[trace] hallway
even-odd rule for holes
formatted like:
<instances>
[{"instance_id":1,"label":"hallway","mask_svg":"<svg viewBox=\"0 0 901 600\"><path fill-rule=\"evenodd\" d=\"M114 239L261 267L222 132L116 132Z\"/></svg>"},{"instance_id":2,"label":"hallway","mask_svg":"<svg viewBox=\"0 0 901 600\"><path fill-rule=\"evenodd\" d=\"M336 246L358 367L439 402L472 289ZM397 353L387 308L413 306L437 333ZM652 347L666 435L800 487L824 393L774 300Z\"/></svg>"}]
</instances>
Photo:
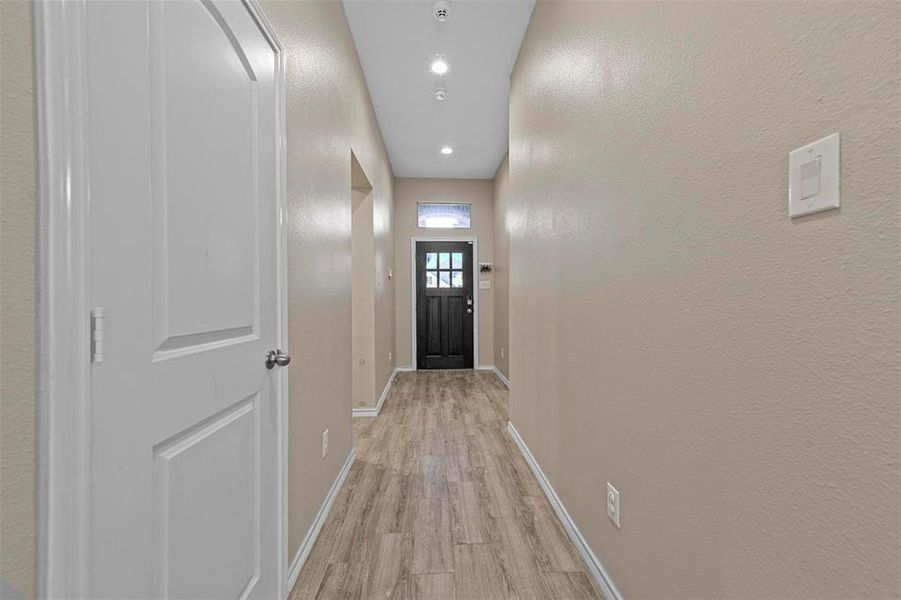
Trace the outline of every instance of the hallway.
<instances>
[{"instance_id":1,"label":"hallway","mask_svg":"<svg viewBox=\"0 0 901 600\"><path fill-rule=\"evenodd\" d=\"M493 373L476 371L418 371L399 374L379 417L354 421L354 442L356 460L290 596L294 600L318 598L424 598L436 599L549 598L570 599L597 598L581 563L530 470L506 432L508 391Z\"/></svg>"},{"instance_id":2,"label":"hallway","mask_svg":"<svg viewBox=\"0 0 901 600\"><path fill-rule=\"evenodd\" d=\"M266 600L859 599L901 598L901 0L831 2L548 0L0 0L0 600L170 598Z\"/></svg>"}]
</instances>

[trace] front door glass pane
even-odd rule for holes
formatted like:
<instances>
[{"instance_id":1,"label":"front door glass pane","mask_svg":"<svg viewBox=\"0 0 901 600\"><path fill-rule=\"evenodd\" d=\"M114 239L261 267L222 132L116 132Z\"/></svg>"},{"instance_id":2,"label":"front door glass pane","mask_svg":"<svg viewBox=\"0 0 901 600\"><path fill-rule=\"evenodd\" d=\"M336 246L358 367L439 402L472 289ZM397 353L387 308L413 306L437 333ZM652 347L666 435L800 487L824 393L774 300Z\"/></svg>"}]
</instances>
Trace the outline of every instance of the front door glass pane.
<instances>
[{"instance_id":1,"label":"front door glass pane","mask_svg":"<svg viewBox=\"0 0 901 600\"><path fill-rule=\"evenodd\" d=\"M439 254L439 269L450 269L450 253L445 253L443 252Z\"/></svg>"},{"instance_id":2,"label":"front door glass pane","mask_svg":"<svg viewBox=\"0 0 901 600\"><path fill-rule=\"evenodd\" d=\"M450 272L446 271L440 271L439 274L439 288L451 288L450 281Z\"/></svg>"},{"instance_id":3,"label":"front door glass pane","mask_svg":"<svg viewBox=\"0 0 901 600\"><path fill-rule=\"evenodd\" d=\"M430 252L426 254L426 269L437 269L437 253Z\"/></svg>"},{"instance_id":4,"label":"front door glass pane","mask_svg":"<svg viewBox=\"0 0 901 600\"><path fill-rule=\"evenodd\" d=\"M434 288L438 287L437 276L437 271L426 271L426 288Z\"/></svg>"}]
</instances>

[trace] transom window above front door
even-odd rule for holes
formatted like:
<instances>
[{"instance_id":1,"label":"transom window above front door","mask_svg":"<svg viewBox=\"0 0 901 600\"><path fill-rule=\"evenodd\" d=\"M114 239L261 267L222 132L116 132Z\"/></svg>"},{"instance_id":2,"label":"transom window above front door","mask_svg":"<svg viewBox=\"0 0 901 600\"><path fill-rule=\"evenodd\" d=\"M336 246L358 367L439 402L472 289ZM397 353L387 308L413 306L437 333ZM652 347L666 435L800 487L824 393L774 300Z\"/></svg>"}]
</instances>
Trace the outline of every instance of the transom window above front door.
<instances>
[{"instance_id":1,"label":"transom window above front door","mask_svg":"<svg viewBox=\"0 0 901 600\"><path fill-rule=\"evenodd\" d=\"M463 252L427 252L426 257L426 288L464 288Z\"/></svg>"}]
</instances>

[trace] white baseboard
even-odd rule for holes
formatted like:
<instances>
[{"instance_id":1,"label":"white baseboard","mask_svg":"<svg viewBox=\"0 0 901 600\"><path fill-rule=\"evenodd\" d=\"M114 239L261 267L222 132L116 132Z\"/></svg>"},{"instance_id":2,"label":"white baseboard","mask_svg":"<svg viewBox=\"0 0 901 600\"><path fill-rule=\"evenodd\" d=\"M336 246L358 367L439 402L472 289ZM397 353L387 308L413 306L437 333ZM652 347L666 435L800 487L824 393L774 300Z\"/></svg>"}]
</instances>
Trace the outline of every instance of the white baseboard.
<instances>
[{"instance_id":1,"label":"white baseboard","mask_svg":"<svg viewBox=\"0 0 901 600\"><path fill-rule=\"evenodd\" d=\"M562 524L568 536L575 546L581 557L587 569L588 575L592 578L607 600L622 600L622 596L607 572L581 533L534 457L512 423L508 421L508 431L528 464Z\"/></svg>"},{"instance_id":2,"label":"white baseboard","mask_svg":"<svg viewBox=\"0 0 901 600\"><path fill-rule=\"evenodd\" d=\"M511 385L509 379L495 366L493 369L495 373L505 386L510 390Z\"/></svg>"},{"instance_id":3,"label":"white baseboard","mask_svg":"<svg viewBox=\"0 0 901 600\"><path fill-rule=\"evenodd\" d=\"M378 416L378 408L373 408L366 407L364 408L354 408L352 412L353 418L369 418Z\"/></svg>"},{"instance_id":4,"label":"white baseboard","mask_svg":"<svg viewBox=\"0 0 901 600\"><path fill-rule=\"evenodd\" d=\"M384 402L389 392L397 373L402 369L398 368L395 368L390 377L375 407L354 408L352 412L354 418L361 417L377 417Z\"/></svg>"},{"instance_id":5,"label":"white baseboard","mask_svg":"<svg viewBox=\"0 0 901 600\"><path fill-rule=\"evenodd\" d=\"M493 371L495 366L491 365L479 365L474 368L477 370L489 371Z\"/></svg>"},{"instance_id":6,"label":"white baseboard","mask_svg":"<svg viewBox=\"0 0 901 600\"><path fill-rule=\"evenodd\" d=\"M410 372L415 371L417 370L415 366L405 366L401 367L397 367L396 371L401 372Z\"/></svg>"},{"instance_id":7,"label":"white baseboard","mask_svg":"<svg viewBox=\"0 0 901 600\"><path fill-rule=\"evenodd\" d=\"M286 598L290 597L303 566L310 553L327 518L333 503L345 480L351 468L355 458L355 452L353 447L328 493L304 539L292 561L288 571L288 579L286 587Z\"/></svg>"}]
</instances>

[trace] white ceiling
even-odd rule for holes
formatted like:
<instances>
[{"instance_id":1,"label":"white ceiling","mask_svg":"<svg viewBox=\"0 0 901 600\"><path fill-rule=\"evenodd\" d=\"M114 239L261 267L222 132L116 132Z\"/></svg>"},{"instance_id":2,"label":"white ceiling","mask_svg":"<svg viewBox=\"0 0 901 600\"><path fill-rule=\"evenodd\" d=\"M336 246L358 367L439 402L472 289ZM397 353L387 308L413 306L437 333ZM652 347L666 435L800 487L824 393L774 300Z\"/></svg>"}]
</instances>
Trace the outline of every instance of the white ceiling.
<instances>
[{"instance_id":1,"label":"white ceiling","mask_svg":"<svg viewBox=\"0 0 901 600\"><path fill-rule=\"evenodd\" d=\"M492 178L507 149L509 79L533 6L533 0L450 0L449 19L442 23L432 17L432 0L395 1L373 0L344 0L344 7L395 175L399 177L450 178ZM440 77L431 73L427 67L435 55L443 55L450 65L449 73ZM445 102L435 101L433 90L440 81L449 92ZM449 156L441 155L440 148L446 145L453 147L454 153Z\"/></svg>"}]
</instances>

